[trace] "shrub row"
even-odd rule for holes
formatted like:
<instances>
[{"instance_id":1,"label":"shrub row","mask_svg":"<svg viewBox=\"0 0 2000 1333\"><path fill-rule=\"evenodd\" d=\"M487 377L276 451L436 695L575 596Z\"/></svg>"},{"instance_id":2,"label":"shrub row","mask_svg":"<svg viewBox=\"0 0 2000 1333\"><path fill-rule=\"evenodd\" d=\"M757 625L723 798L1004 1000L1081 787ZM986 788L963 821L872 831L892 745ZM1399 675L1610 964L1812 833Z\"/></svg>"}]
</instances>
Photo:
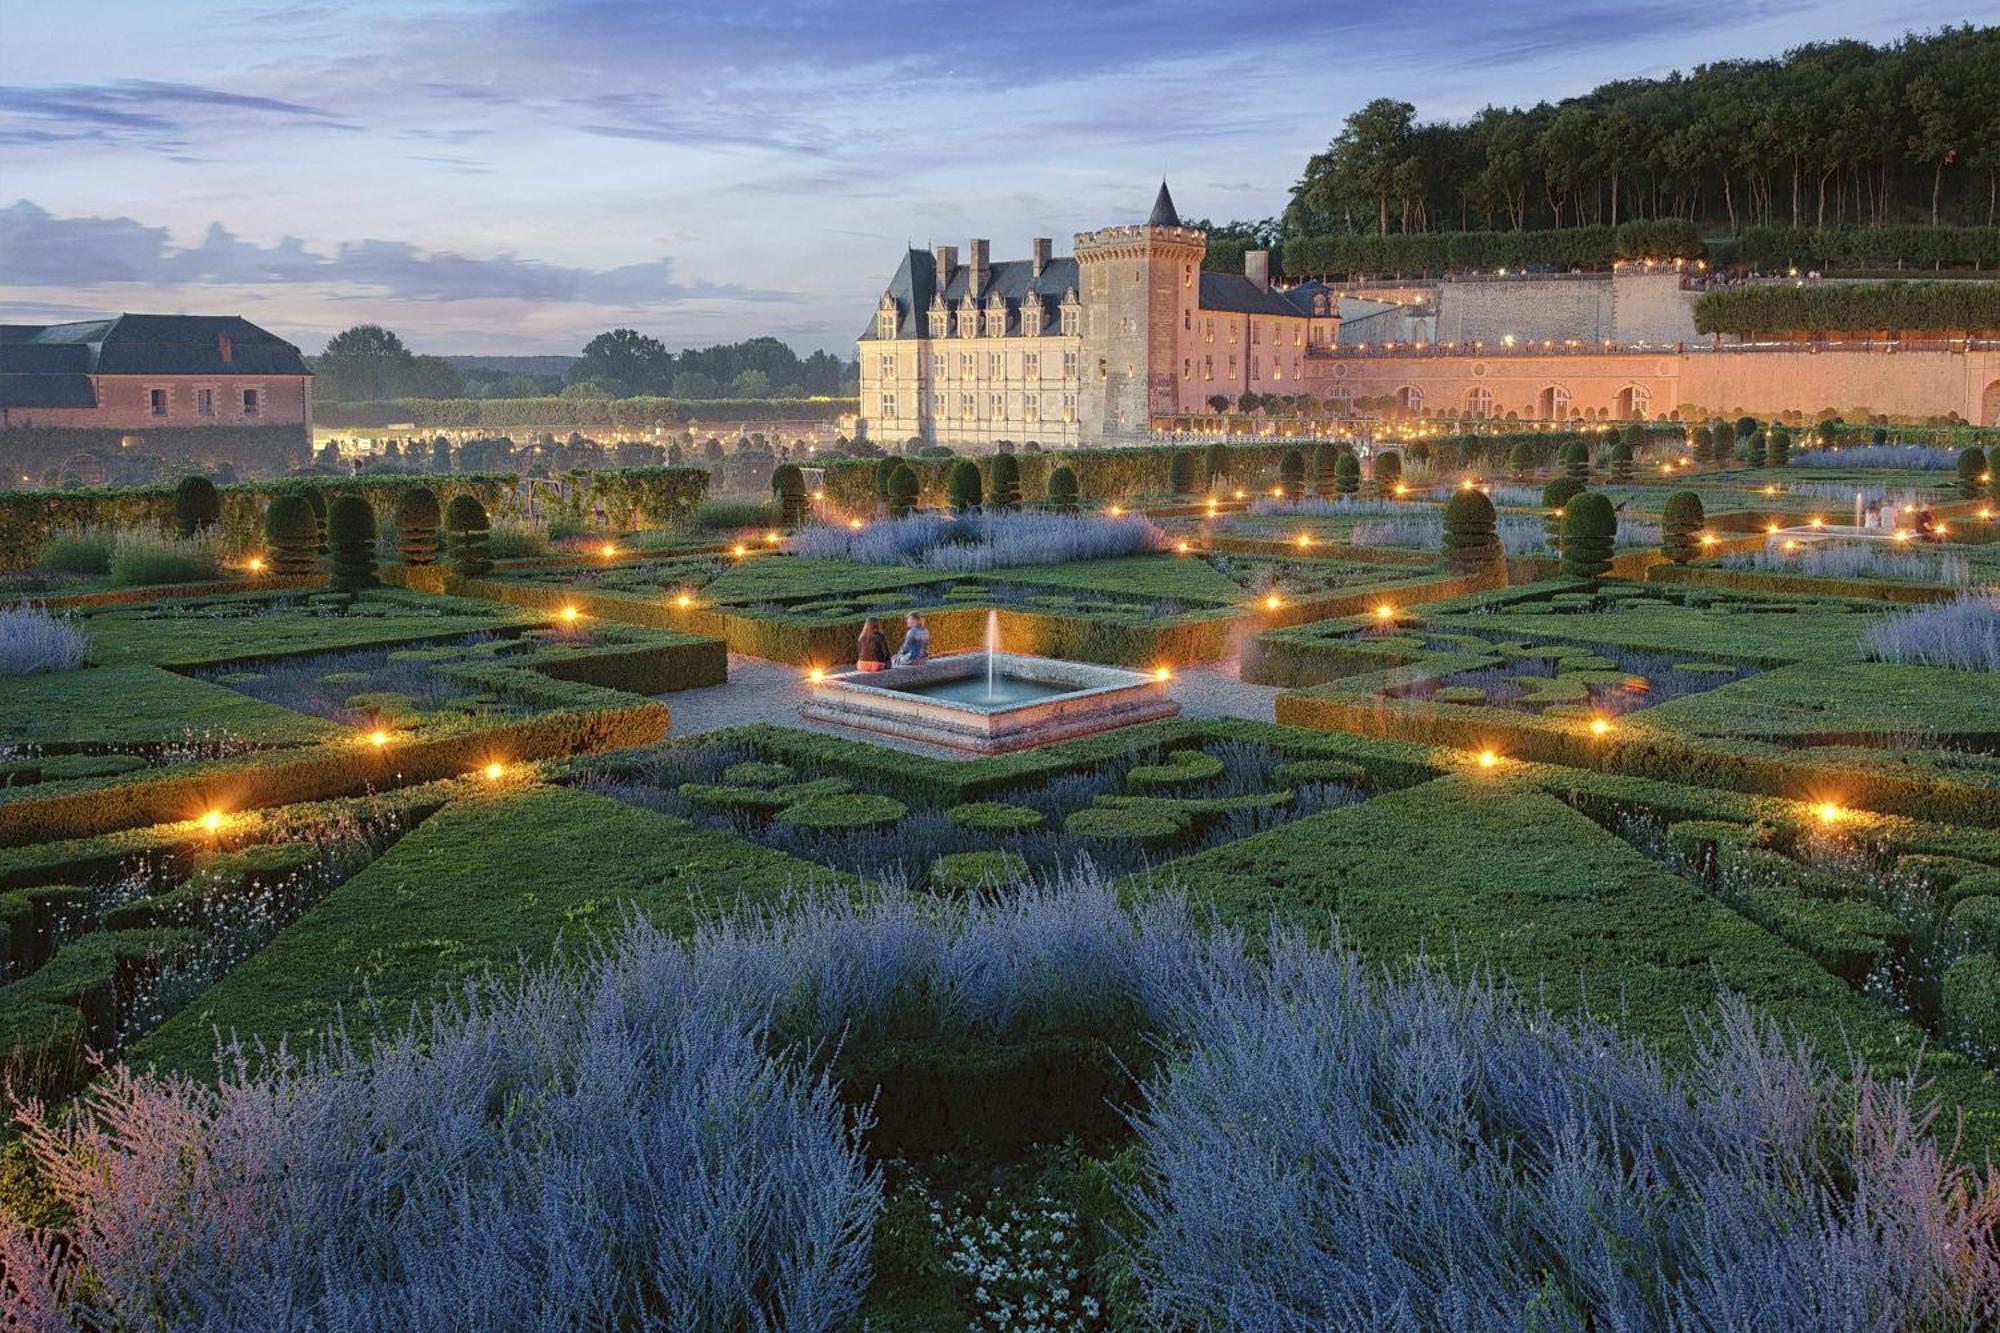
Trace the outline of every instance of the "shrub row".
<instances>
[{"instance_id":1,"label":"shrub row","mask_svg":"<svg viewBox=\"0 0 2000 1333\"><path fill-rule=\"evenodd\" d=\"M86 1052L111 1046L150 977L179 959L191 956L202 945L200 933L186 928L95 931L63 947L28 977L0 988L0 1083L24 1094L51 1095L75 1089L91 1068Z\"/></svg>"},{"instance_id":2,"label":"shrub row","mask_svg":"<svg viewBox=\"0 0 2000 1333\"><path fill-rule=\"evenodd\" d=\"M1621 259L1702 259L1708 252L1696 226L1679 218L1630 221L1615 227L1604 225L1525 231L1424 232L1389 235L1354 233L1288 239L1282 253L1284 272L1294 276L1425 274L1536 268L1604 268Z\"/></svg>"},{"instance_id":3,"label":"shrub row","mask_svg":"<svg viewBox=\"0 0 2000 1333\"><path fill-rule=\"evenodd\" d=\"M1695 301L1695 322L1699 333L1747 336L1770 333L1886 332L1955 333L2000 330L2000 283L1946 282L1892 282L1888 283L1803 286L1775 285L1741 287L1705 293Z\"/></svg>"},{"instance_id":4,"label":"shrub row","mask_svg":"<svg viewBox=\"0 0 2000 1333\"><path fill-rule=\"evenodd\" d=\"M610 399L594 399L548 396L506 399L398 399L324 403L315 407L316 424L322 429L345 430L379 429L406 424L421 429L538 429L556 431L597 428L631 431L684 426L699 422L834 421L859 409L853 398L750 399L673 399L651 396Z\"/></svg>"},{"instance_id":5,"label":"shrub row","mask_svg":"<svg viewBox=\"0 0 2000 1333\"><path fill-rule=\"evenodd\" d=\"M1986 268L2000 267L2000 227L1955 227L1911 224L1861 228L1849 227L1819 228L1772 226L1748 226L1736 237L1736 259L1751 267L1774 271L1791 267L1803 269L1884 268L1909 263L1921 265L1970 265Z\"/></svg>"}]
</instances>

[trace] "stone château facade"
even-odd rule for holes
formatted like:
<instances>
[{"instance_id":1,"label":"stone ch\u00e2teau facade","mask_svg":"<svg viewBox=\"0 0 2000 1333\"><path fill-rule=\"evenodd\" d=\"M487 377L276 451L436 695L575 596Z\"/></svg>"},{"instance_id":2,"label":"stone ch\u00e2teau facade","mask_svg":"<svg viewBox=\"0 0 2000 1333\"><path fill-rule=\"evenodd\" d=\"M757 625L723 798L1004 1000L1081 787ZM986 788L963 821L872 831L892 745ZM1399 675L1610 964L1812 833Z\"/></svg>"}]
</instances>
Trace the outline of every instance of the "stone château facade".
<instances>
[{"instance_id":1,"label":"stone ch\u00e2teau facade","mask_svg":"<svg viewBox=\"0 0 2000 1333\"><path fill-rule=\"evenodd\" d=\"M1035 239L1030 259L990 262L987 240L972 239L962 265L955 245L907 252L859 342L861 418L870 437L889 443L914 438L945 444L1039 443L1051 447L1144 438L1157 418L1205 410L1209 397L1301 392L1310 359L1331 353L1339 326L1338 297L1318 282L1282 289L1271 286L1267 253L1251 251L1242 275L1203 272L1206 234L1182 224L1164 181L1147 221L1076 234L1073 257L1056 257L1047 238Z\"/></svg>"}]
</instances>

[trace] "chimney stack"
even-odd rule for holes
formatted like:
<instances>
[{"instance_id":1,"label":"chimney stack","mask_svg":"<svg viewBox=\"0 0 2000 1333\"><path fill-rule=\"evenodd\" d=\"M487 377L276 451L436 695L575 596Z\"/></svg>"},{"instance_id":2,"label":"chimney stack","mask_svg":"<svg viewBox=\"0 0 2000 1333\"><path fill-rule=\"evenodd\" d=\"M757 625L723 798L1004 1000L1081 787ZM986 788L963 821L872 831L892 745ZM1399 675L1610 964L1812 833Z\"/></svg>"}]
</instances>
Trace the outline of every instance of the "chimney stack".
<instances>
[{"instance_id":1,"label":"chimney stack","mask_svg":"<svg viewBox=\"0 0 2000 1333\"><path fill-rule=\"evenodd\" d=\"M1032 254L1032 271L1034 276L1039 278L1047 268L1052 256L1052 240L1046 237L1036 237L1031 240Z\"/></svg>"},{"instance_id":2,"label":"chimney stack","mask_svg":"<svg viewBox=\"0 0 2000 1333\"><path fill-rule=\"evenodd\" d=\"M957 270L957 246L940 244L934 247L937 289L941 293L949 286Z\"/></svg>"},{"instance_id":3,"label":"chimney stack","mask_svg":"<svg viewBox=\"0 0 2000 1333\"><path fill-rule=\"evenodd\" d=\"M1268 250L1259 249L1245 251L1245 276L1261 291L1268 291L1270 286L1269 262L1270 255Z\"/></svg>"},{"instance_id":4,"label":"chimney stack","mask_svg":"<svg viewBox=\"0 0 2000 1333\"><path fill-rule=\"evenodd\" d=\"M968 292L976 298L983 292L989 273L989 241L984 238L970 238L968 242Z\"/></svg>"}]
</instances>

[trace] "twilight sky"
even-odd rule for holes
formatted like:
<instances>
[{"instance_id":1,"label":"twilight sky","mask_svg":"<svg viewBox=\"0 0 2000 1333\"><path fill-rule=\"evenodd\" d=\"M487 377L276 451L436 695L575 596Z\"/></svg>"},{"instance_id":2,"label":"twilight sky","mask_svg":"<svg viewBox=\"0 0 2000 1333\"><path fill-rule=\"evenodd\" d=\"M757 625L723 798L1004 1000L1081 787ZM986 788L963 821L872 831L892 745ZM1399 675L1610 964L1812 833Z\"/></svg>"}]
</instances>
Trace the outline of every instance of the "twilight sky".
<instances>
[{"instance_id":1,"label":"twilight sky","mask_svg":"<svg viewBox=\"0 0 2000 1333\"><path fill-rule=\"evenodd\" d=\"M0 322L45 322L123 310L241 313L316 352L327 335L357 321L385 322L421 352L572 353L596 331L629 324L679 348L765 333L846 356L905 245L992 237L996 259L1025 254L1028 238L1141 219L1163 174L1187 216L1262 217L1279 211L1300 168L1357 105L1386 94L1414 102L1425 119L1574 94L1598 83L1845 36L1874 41L1995 14L1984 0L1693 0L1653 7L1608 0L1404 0L1361 7L1346 0L1270 0L1256 7L1182 0L1012 0L991 6L951 0L170 0L0 1Z\"/></svg>"}]
</instances>

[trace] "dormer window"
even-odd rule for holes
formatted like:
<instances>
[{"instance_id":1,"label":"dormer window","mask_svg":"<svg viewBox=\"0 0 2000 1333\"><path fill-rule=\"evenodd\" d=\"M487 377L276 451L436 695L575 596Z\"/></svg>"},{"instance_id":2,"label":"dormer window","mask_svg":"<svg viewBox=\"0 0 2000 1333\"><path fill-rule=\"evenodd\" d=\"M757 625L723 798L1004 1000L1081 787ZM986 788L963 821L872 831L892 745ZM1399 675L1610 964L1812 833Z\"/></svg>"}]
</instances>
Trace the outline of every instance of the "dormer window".
<instances>
[{"instance_id":1,"label":"dormer window","mask_svg":"<svg viewBox=\"0 0 2000 1333\"><path fill-rule=\"evenodd\" d=\"M1065 336L1074 336L1079 332L1080 312L1079 306L1072 301L1065 304L1061 311L1060 318L1060 333Z\"/></svg>"},{"instance_id":2,"label":"dormer window","mask_svg":"<svg viewBox=\"0 0 2000 1333\"><path fill-rule=\"evenodd\" d=\"M891 339L895 338L898 311L893 299L885 297L883 303L878 312L877 337L884 339Z\"/></svg>"},{"instance_id":3,"label":"dormer window","mask_svg":"<svg viewBox=\"0 0 2000 1333\"><path fill-rule=\"evenodd\" d=\"M1040 336L1042 332L1043 311L1039 300L1031 298L1023 302L1021 310L1021 331L1023 336L1032 337Z\"/></svg>"},{"instance_id":4,"label":"dormer window","mask_svg":"<svg viewBox=\"0 0 2000 1333\"><path fill-rule=\"evenodd\" d=\"M929 315L929 328L930 336L934 338L940 338L948 335L949 317L947 312L940 309L931 311Z\"/></svg>"}]
</instances>

